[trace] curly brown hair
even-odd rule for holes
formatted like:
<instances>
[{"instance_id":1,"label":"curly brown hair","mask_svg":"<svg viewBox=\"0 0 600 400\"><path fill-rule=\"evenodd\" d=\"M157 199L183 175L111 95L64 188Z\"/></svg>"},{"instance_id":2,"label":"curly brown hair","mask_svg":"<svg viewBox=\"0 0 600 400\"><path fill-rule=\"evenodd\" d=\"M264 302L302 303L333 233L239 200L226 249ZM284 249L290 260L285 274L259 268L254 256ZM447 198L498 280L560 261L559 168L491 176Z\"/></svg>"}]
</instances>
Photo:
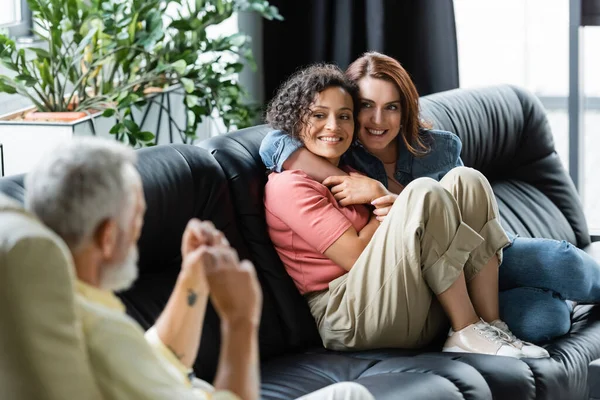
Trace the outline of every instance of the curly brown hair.
<instances>
[{"instance_id":1,"label":"curly brown hair","mask_svg":"<svg viewBox=\"0 0 600 400\"><path fill-rule=\"evenodd\" d=\"M317 94L330 87L340 87L351 95L353 103L353 115L355 122L358 112L358 85L348 78L340 68L332 64L319 63L311 65L296 72L287 79L279 88L276 94L267 107L265 121L275 129L281 130L293 137L301 139L300 135L308 120L310 113L310 107L313 103ZM355 134L359 125L355 124Z\"/></svg>"}]
</instances>

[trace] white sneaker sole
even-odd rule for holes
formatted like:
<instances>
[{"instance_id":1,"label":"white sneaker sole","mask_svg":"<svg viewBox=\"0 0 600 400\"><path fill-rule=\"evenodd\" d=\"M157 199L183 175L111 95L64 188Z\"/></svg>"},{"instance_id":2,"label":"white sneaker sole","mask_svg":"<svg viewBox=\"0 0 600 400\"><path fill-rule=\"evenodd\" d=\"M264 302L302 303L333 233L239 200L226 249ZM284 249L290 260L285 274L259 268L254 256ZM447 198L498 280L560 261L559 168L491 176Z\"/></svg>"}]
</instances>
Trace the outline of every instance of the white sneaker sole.
<instances>
[{"instance_id":1,"label":"white sneaker sole","mask_svg":"<svg viewBox=\"0 0 600 400\"><path fill-rule=\"evenodd\" d=\"M494 355L494 354L484 353L480 353L467 350L459 347L454 346L452 347L447 347L442 349L442 352L451 352L460 353L475 354ZM495 357L496 356L509 357L518 359L525 358L535 358L533 357L528 357L524 355L519 356L513 355L495 354ZM542 357L534 357L537 358L544 358Z\"/></svg>"},{"instance_id":2,"label":"white sneaker sole","mask_svg":"<svg viewBox=\"0 0 600 400\"><path fill-rule=\"evenodd\" d=\"M550 358L550 357L549 353L548 355L529 355L525 354L522 358L540 359L543 358Z\"/></svg>"},{"instance_id":3,"label":"white sneaker sole","mask_svg":"<svg viewBox=\"0 0 600 400\"><path fill-rule=\"evenodd\" d=\"M442 350L442 352L449 352L466 353L473 353L470 351L466 350L459 347L454 346L452 347L444 347Z\"/></svg>"}]
</instances>

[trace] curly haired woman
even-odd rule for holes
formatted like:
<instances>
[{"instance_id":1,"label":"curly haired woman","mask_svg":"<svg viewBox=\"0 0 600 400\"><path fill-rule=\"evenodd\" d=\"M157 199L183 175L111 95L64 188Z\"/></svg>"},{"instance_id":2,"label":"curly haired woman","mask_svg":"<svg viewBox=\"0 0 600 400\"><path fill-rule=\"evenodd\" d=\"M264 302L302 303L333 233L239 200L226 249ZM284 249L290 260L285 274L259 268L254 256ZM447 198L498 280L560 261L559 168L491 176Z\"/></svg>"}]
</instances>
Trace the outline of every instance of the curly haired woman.
<instances>
[{"instance_id":1,"label":"curly haired woman","mask_svg":"<svg viewBox=\"0 0 600 400\"><path fill-rule=\"evenodd\" d=\"M380 348L385 347L418 348L426 345L446 329L448 320L452 326L443 351L479 353L515 357L546 357L548 352L536 346L524 343L486 322L498 320L498 265L509 239L499 225L497 205L488 182L472 170L461 167L438 182L429 178L415 179L401 191L382 223L365 204L341 206L326 186L312 178L304 170L289 170L269 175L264 198L269 234L281 259L300 292L305 296L316 322L325 347L342 350ZM282 85L267 109L267 122L283 134L300 141L307 151L328 163L360 178L351 168L340 164L340 159L354 141L357 110L358 87L337 67L330 65L314 65L298 72ZM474 210L469 215L461 216L461 209Z\"/></svg>"}]
</instances>

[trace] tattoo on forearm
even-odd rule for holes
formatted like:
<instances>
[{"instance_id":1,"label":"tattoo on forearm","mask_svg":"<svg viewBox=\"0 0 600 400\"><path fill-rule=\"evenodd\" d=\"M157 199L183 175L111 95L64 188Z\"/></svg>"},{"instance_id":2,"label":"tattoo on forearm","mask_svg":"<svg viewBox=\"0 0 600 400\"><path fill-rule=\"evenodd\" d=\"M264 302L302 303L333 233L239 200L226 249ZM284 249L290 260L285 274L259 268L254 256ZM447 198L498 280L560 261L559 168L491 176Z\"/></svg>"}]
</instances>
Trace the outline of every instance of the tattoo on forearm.
<instances>
[{"instance_id":1,"label":"tattoo on forearm","mask_svg":"<svg viewBox=\"0 0 600 400\"><path fill-rule=\"evenodd\" d=\"M188 289L188 293L187 300L189 306L192 307L195 305L197 299L197 295L192 289Z\"/></svg>"},{"instance_id":2,"label":"tattoo on forearm","mask_svg":"<svg viewBox=\"0 0 600 400\"><path fill-rule=\"evenodd\" d=\"M183 352L182 354L178 354L171 346L167 345L168 349L180 360L182 360L184 356Z\"/></svg>"}]
</instances>

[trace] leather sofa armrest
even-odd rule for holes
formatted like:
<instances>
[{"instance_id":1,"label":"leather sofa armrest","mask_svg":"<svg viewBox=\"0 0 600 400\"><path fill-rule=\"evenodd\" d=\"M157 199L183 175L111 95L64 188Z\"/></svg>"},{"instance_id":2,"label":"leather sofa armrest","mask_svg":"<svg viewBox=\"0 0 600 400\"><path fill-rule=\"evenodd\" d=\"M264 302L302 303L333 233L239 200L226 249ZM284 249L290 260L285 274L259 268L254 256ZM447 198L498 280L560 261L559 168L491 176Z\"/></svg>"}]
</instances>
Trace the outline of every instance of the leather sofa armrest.
<instances>
[{"instance_id":1,"label":"leather sofa armrest","mask_svg":"<svg viewBox=\"0 0 600 400\"><path fill-rule=\"evenodd\" d=\"M600 400L600 359L597 359L589 364L588 369L588 378L589 396L589 400Z\"/></svg>"}]
</instances>

